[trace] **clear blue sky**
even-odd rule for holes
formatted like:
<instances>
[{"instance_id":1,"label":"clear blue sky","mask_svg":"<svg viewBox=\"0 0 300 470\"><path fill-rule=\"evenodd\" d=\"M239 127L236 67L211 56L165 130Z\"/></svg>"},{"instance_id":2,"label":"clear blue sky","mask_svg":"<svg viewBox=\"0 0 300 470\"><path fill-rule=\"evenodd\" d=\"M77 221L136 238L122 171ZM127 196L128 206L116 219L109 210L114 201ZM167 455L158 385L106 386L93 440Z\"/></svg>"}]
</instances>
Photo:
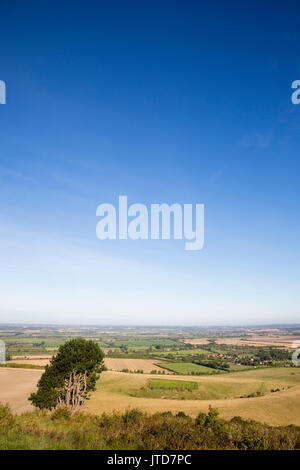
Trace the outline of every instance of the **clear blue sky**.
<instances>
[{"instance_id":1,"label":"clear blue sky","mask_svg":"<svg viewBox=\"0 0 300 470\"><path fill-rule=\"evenodd\" d=\"M299 177L300 107L291 103L291 82L300 78L300 9L298 1L110 1L29 1L1 1L0 58L0 78L7 84L7 104L0 107L0 322L174 324L246 324L299 322L300 228L299 212L300 192ZM205 203L205 246L200 252L186 252L182 241L101 241L96 238L96 206L103 202L113 203L124 193L131 203Z\"/></svg>"}]
</instances>

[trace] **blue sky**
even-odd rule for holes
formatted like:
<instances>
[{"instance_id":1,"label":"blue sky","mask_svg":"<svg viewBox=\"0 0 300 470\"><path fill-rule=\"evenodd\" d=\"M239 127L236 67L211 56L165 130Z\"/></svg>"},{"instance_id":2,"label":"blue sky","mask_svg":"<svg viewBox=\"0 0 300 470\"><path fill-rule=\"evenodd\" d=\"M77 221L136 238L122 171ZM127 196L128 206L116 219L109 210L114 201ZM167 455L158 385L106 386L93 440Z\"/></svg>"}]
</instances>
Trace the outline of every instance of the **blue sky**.
<instances>
[{"instance_id":1,"label":"blue sky","mask_svg":"<svg viewBox=\"0 0 300 470\"><path fill-rule=\"evenodd\" d=\"M299 322L300 229L299 214L299 181L300 107L291 103L291 82L300 78L300 19L298 2L234 1L201 2L197 1L128 1L96 2L90 1L1 1L1 31L0 77L7 85L7 104L0 107L0 322L29 322L115 324L246 324ZM116 203L119 195L127 195L130 203L205 203L205 246L200 252L186 252L183 241L101 241L96 238L96 206L101 203Z\"/></svg>"}]
</instances>

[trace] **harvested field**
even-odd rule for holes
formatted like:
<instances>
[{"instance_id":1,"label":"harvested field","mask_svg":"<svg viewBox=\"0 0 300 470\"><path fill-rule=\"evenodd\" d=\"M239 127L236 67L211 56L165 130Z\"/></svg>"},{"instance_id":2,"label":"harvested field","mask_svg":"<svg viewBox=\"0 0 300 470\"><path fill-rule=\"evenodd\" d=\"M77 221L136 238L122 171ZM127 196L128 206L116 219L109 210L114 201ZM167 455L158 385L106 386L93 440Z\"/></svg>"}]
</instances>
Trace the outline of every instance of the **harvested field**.
<instances>
[{"instance_id":1,"label":"harvested field","mask_svg":"<svg viewBox=\"0 0 300 470\"><path fill-rule=\"evenodd\" d=\"M208 344L209 342L207 338L196 338L192 339L186 339L182 342L189 344L195 345Z\"/></svg>"},{"instance_id":2,"label":"harvested field","mask_svg":"<svg viewBox=\"0 0 300 470\"><path fill-rule=\"evenodd\" d=\"M292 348L293 343L298 341L300 344L300 336L293 335L282 335L273 333L265 336L255 334L244 337L226 337L218 338L215 340L217 344L221 345L222 344L238 346L242 346L246 345L251 346L275 346L283 348ZM208 344L208 338L196 338L194 339L185 339L184 342L186 343L195 345Z\"/></svg>"},{"instance_id":3,"label":"harvested field","mask_svg":"<svg viewBox=\"0 0 300 470\"><path fill-rule=\"evenodd\" d=\"M43 371L28 369L18 369L0 368L0 403L9 403L13 410L18 413L28 411L34 409L28 400L28 396L36 389L36 385Z\"/></svg>"},{"instance_id":4,"label":"harvested field","mask_svg":"<svg viewBox=\"0 0 300 470\"><path fill-rule=\"evenodd\" d=\"M105 358L105 363L106 367L110 370L121 371L124 369L128 369L129 371L142 370L146 373L148 373L154 370L162 372L163 369L155 365L155 361L146 359L136 359L114 358ZM48 364L50 359L48 359L38 357L30 356L30 359L25 358L19 359L15 359L10 362L17 364L37 365L44 366ZM53 356L48 356L50 358ZM167 373L167 371L164 372Z\"/></svg>"},{"instance_id":5,"label":"harvested field","mask_svg":"<svg viewBox=\"0 0 300 470\"><path fill-rule=\"evenodd\" d=\"M148 373L154 370L162 372L163 369L155 365L155 361L146 359L135 359L113 358L105 358L105 363L106 367L110 370L118 371L122 371L124 369L128 369L129 371L142 370L146 373Z\"/></svg>"},{"instance_id":6,"label":"harvested field","mask_svg":"<svg viewBox=\"0 0 300 470\"><path fill-rule=\"evenodd\" d=\"M8 361L8 365L9 363L10 362L14 364L34 365L45 366L49 364L50 360L51 359L18 359L16 360L15 360Z\"/></svg>"},{"instance_id":7,"label":"harvested field","mask_svg":"<svg viewBox=\"0 0 300 470\"><path fill-rule=\"evenodd\" d=\"M239 346L243 345L254 346L273 346L285 348L292 348L293 343L298 341L300 344L300 336L295 336L271 335L265 336L257 335L253 335L248 337L242 338L221 338L216 340L217 345L218 344L235 345Z\"/></svg>"}]
</instances>

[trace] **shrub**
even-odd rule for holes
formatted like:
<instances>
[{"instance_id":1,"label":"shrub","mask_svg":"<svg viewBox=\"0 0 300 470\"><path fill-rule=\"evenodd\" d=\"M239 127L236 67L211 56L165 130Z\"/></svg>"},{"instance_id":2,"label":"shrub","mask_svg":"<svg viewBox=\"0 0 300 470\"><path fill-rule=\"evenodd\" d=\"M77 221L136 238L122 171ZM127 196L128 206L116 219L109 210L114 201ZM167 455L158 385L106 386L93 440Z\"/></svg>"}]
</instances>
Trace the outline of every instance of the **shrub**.
<instances>
[{"instance_id":1,"label":"shrub","mask_svg":"<svg viewBox=\"0 0 300 470\"><path fill-rule=\"evenodd\" d=\"M52 412L51 416L51 420L53 421L58 420L66 420L70 419L71 415L70 411L66 408L57 408Z\"/></svg>"},{"instance_id":2,"label":"shrub","mask_svg":"<svg viewBox=\"0 0 300 470\"><path fill-rule=\"evenodd\" d=\"M103 414L99 416L77 413L70 417L64 410L58 409L51 413L45 410L39 410L18 415L13 415L8 406L0 405L0 449L57 449L142 450L173 450L246 449L264 450L269 449L298 449L300 445L300 427L295 426L277 427L268 426L251 420L246 421L238 416L227 422L219 418L217 410L210 408L208 413L200 413L195 420L181 411L174 416L171 411L150 415L137 409L128 410L124 413Z\"/></svg>"},{"instance_id":3,"label":"shrub","mask_svg":"<svg viewBox=\"0 0 300 470\"><path fill-rule=\"evenodd\" d=\"M11 426L14 420L14 418L10 408L8 404L4 405L3 406L0 402L0 426L4 428L4 427L8 427Z\"/></svg>"}]
</instances>

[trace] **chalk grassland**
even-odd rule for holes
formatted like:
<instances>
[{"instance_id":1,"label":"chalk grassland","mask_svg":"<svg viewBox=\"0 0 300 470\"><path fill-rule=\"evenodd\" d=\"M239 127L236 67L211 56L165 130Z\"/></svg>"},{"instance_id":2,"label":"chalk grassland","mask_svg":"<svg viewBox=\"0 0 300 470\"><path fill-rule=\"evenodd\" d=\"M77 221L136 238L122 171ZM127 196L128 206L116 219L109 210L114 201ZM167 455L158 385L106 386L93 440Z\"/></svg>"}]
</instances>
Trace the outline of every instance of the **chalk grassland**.
<instances>
[{"instance_id":1,"label":"chalk grassland","mask_svg":"<svg viewBox=\"0 0 300 470\"><path fill-rule=\"evenodd\" d=\"M198 384L198 392L202 392L205 399L184 400L159 398L138 397L132 396L143 387L147 387L149 380L155 378L150 374L133 374L109 371L103 373L97 385L97 391L93 393L91 399L84 404L84 409L95 414L100 414L104 412L123 411L129 408L137 408L152 413L159 411L182 411L194 417L201 411L207 412L209 405L219 409L221 417L228 419L238 415L246 419L252 419L272 425L284 425L295 424L300 426L300 370L295 368L270 368L228 374L205 376L193 376L192 380ZM2 403L8 402L17 413L33 410L27 398L35 388L42 371L0 368L0 399ZM250 398L237 398L254 392L261 389L263 383L265 396ZM191 376L176 376L176 380L190 381ZM160 376L160 380L170 380L170 376ZM277 389L280 391L270 392Z\"/></svg>"},{"instance_id":2,"label":"chalk grassland","mask_svg":"<svg viewBox=\"0 0 300 470\"><path fill-rule=\"evenodd\" d=\"M147 386L147 381L154 376L143 374L129 374L114 372L107 372L103 374L98 384L97 390L86 404L85 409L90 412L100 414L105 411L123 411L129 408L137 408L152 413L159 411L182 411L192 416L196 416L200 411L207 412L210 405L219 409L221 416L226 419L239 415L246 419L252 419L272 425L284 425L293 424L300 425L300 371L292 368L267 369L226 374L218 376L193 376L193 381L198 383L199 388L213 397L224 397L222 398L209 398L202 400L179 400L159 398L142 398L131 396L143 387ZM263 396L254 398L236 398L261 389L263 382L267 391L278 389L281 391L267 393ZM191 376L177 376L176 380L189 380ZM159 378L163 380L169 380L168 376Z\"/></svg>"}]
</instances>

